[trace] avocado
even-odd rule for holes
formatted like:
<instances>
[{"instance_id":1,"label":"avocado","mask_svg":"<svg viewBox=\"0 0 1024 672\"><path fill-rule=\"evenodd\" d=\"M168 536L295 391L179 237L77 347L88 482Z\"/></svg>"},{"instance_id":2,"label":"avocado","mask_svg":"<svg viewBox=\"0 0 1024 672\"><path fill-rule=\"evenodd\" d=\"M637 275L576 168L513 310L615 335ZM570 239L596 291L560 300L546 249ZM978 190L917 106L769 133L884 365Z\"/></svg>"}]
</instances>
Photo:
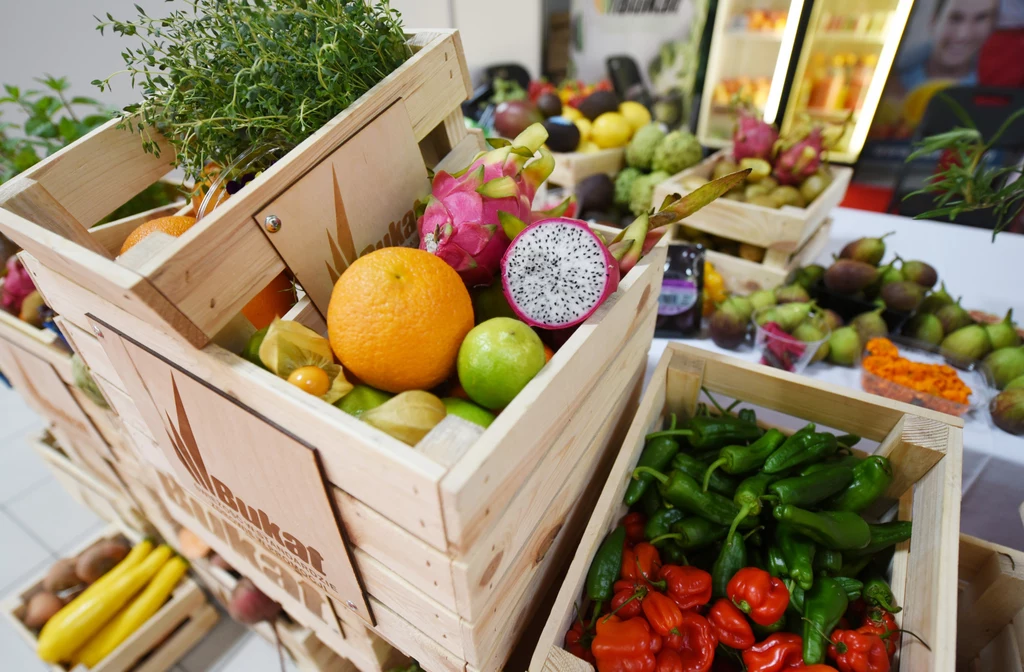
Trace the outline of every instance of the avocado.
<instances>
[{"instance_id":1,"label":"avocado","mask_svg":"<svg viewBox=\"0 0 1024 672\"><path fill-rule=\"evenodd\" d=\"M620 101L613 91L596 91L583 100L578 106L579 111L588 119L592 121L602 114L609 112L614 112L618 111Z\"/></svg>"},{"instance_id":2,"label":"avocado","mask_svg":"<svg viewBox=\"0 0 1024 672\"><path fill-rule=\"evenodd\" d=\"M551 151L561 153L574 152L579 145L581 137L579 129L573 122L563 117L557 116L546 119L542 123L548 134L547 144Z\"/></svg>"},{"instance_id":3,"label":"avocado","mask_svg":"<svg viewBox=\"0 0 1024 672\"><path fill-rule=\"evenodd\" d=\"M548 92L542 95L537 98L536 103L537 108L545 118L560 116L562 113L562 102L557 94Z\"/></svg>"},{"instance_id":4,"label":"avocado","mask_svg":"<svg viewBox=\"0 0 1024 672\"><path fill-rule=\"evenodd\" d=\"M575 194L580 212L606 212L613 209L615 192L614 183L610 177L602 172L588 177L578 182L575 188Z\"/></svg>"}]
</instances>

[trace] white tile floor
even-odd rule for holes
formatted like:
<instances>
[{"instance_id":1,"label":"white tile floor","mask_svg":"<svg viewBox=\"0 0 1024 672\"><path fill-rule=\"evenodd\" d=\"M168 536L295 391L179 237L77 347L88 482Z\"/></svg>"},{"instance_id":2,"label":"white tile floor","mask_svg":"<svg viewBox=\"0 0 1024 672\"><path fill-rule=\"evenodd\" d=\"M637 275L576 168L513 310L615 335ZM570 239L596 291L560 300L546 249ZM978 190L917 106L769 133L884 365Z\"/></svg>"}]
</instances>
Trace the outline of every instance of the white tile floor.
<instances>
[{"instance_id":1,"label":"white tile floor","mask_svg":"<svg viewBox=\"0 0 1024 672\"><path fill-rule=\"evenodd\" d=\"M53 561L103 526L104 522L70 497L52 476L38 456L27 446L26 437L41 431L45 423L23 402L21 396L0 384L0 541L0 599L5 598L34 577L46 571ZM171 672L280 672L279 657L273 647L223 614L218 626L175 667ZM44 672L48 669L4 620L0 625L0 651L3 657L0 669L21 672ZM287 659L287 672L296 672L293 663Z\"/></svg>"}]
</instances>

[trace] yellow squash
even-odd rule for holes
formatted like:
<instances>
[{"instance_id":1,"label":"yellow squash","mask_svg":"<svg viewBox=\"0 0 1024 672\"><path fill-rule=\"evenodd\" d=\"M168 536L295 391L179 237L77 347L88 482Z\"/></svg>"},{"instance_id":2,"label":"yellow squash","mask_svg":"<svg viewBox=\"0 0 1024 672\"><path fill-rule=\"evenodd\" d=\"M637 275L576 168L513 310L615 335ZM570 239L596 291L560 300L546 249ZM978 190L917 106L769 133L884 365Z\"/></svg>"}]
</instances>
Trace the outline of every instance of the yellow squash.
<instances>
[{"instance_id":1,"label":"yellow squash","mask_svg":"<svg viewBox=\"0 0 1024 672\"><path fill-rule=\"evenodd\" d=\"M113 651L143 624L160 609L187 570L188 564L184 558L176 556L164 564L150 583L128 606L119 613L79 651L74 656L74 662L83 664L90 669Z\"/></svg>"},{"instance_id":2,"label":"yellow squash","mask_svg":"<svg viewBox=\"0 0 1024 672\"><path fill-rule=\"evenodd\" d=\"M146 557L143 562L120 574L89 595L84 594L65 607L52 619L41 630L37 644L37 654L44 662L53 663L69 660L72 654L107 623L130 599L146 585L173 553L168 546L162 545Z\"/></svg>"},{"instance_id":3,"label":"yellow squash","mask_svg":"<svg viewBox=\"0 0 1024 672\"><path fill-rule=\"evenodd\" d=\"M62 618L72 611L72 606L80 600L88 600L90 596L102 591L103 587L125 572L141 563L145 557L149 555L153 548L153 543L147 539L135 545L121 561L99 579L89 586L56 614L47 621L47 625L53 623L53 627L57 627Z\"/></svg>"}]
</instances>

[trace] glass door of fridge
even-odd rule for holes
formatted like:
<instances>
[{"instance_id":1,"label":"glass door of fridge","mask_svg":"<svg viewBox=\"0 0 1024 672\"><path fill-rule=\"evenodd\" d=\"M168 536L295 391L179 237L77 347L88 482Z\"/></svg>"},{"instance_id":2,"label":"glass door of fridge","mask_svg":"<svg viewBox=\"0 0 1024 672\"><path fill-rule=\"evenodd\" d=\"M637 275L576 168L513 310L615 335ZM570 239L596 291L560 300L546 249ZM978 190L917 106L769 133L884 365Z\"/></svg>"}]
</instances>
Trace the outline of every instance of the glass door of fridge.
<instances>
[{"instance_id":1,"label":"glass door of fridge","mask_svg":"<svg viewBox=\"0 0 1024 672\"><path fill-rule=\"evenodd\" d=\"M844 163L854 163L862 150L914 0L815 0L809 19L807 31L798 61L793 85L781 125L781 134L785 136L813 124L824 124L829 131L824 135L832 141L828 155L829 160Z\"/></svg>"},{"instance_id":2,"label":"glass door of fridge","mask_svg":"<svg viewBox=\"0 0 1024 672\"><path fill-rule=\"evenodd\" d=\"M770 122L775 123L791 59L804 0L720 0L717 9L698 120L697 137L705 146L720 148L730 143L738 109L746 107Z\"/></svg>"}]
</instances>

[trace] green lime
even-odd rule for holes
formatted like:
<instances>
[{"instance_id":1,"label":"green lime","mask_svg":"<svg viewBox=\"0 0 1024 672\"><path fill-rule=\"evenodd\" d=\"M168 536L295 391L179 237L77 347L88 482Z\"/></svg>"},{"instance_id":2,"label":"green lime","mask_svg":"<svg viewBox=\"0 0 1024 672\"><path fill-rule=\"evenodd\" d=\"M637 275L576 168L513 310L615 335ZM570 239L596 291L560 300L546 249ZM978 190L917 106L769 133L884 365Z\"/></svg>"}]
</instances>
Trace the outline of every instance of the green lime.
<instances>
[{"instance_id":1,"label":"green lime","mask_svg":"<svg viewBox=\"0 0 1024 672\"><path fill-rule=\"evenodd\" d=\"M489 286L473 288L470 293L474 312L475 323L479 324L495 317L504 317L513 318L517 317L505 297L500 280L496 280Z\"/></svg>"},{"instance_id":2,"label":"green lime","mask_svg":"<svg viewBox=\"0 0 1024 672\"><path fill-rule=\"evenodd\" d=\"M458 352L457 367L459 380L469 397L481 406L493 410L503 409L521 391L545 364L545 358L543 344L535 332L523 322L512 318L498 317L486 321L473 328L466 336Z\"/></svg>"},{"instance_id":3,"label":"green lime","mask_svg":"<svg viewBox=\"0 0 1024 672\"><path fill-rule=\"evenodd\" d=\"M486 428L494 421L496 416L494 414L472 402L456 397L447 397L442 400L449 415L453 415Z\"/></svg>"},{"instance_id":4,"label":"green lime","mask_svg":"<svg viewBox=\"0 0 1024 672\"><path fill-rule=\"evenodd\" d=\"M246 345L241 355L245 359L258 366L265 369L267 368L263 363L259 356L259 350L267 334L269 327L265 327L253 333Z\"/></svg>"},{"instance_id":5,"label":"green lime","mask_svg":"<svg viewBox=\"0 0 1024 672\"><path fill-rule=\"evenodd\" d=\"M334 405L348 414L358 417L364 412L382 405L395 395L363 384L358 384L342 398L336 401Z\"/></svg>"}]
</instances>

